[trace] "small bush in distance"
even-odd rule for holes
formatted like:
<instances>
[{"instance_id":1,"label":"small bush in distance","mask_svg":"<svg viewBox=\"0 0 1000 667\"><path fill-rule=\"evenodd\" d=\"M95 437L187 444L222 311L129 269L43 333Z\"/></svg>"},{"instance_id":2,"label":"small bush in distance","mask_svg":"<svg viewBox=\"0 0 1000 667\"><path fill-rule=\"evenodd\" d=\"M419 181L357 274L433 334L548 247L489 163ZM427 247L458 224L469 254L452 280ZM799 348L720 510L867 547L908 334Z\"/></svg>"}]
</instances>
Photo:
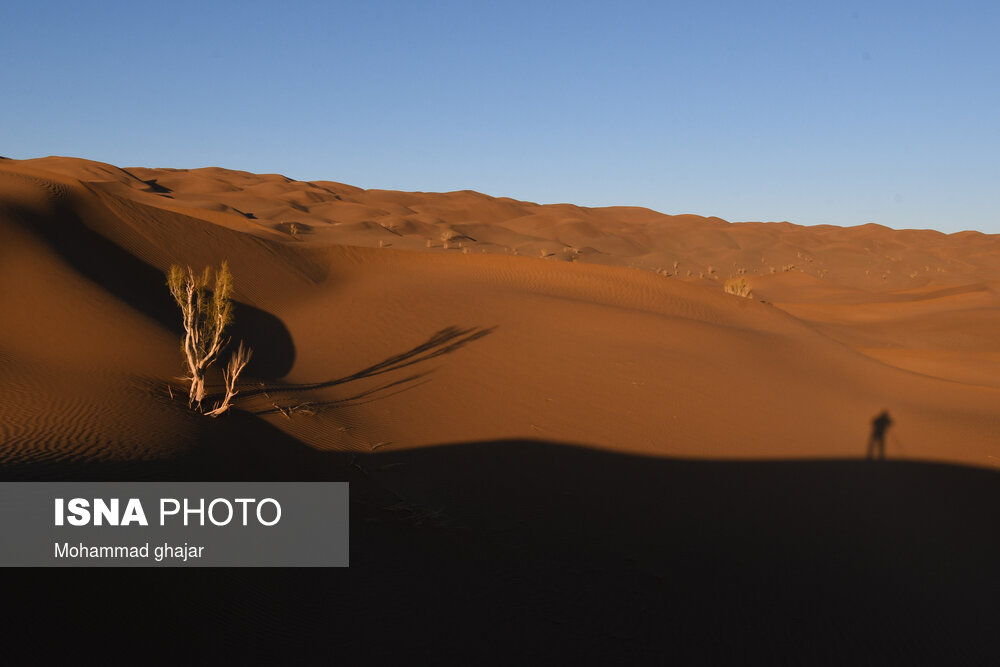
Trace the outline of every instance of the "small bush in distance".
<instances>
[{"instance_id":1,"label":"small bush in distance","mask_svg":"<svg viewBox=\"0 0 1000 667\"><path fill-rule=\"evenodd\" d=\"M752 290L749 282L745 277L741 276L740 277L730 278L725 281L724 286L724 291L727 293L746 298L752 298Z\"/></svg>"}]
</instances>

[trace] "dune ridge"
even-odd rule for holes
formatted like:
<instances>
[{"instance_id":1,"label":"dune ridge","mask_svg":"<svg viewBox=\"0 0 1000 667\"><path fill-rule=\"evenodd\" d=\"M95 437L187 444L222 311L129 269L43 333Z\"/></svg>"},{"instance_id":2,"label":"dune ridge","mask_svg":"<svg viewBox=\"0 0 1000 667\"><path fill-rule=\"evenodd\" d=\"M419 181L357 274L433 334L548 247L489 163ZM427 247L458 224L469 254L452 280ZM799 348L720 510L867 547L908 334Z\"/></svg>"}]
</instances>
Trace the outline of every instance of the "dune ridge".
<instances>
[{"instance_id":1,"label":"dune ridge","mask_svg":"<svg viewBox=\"0 0 1000 667\"><path fill-rule=\"evenodd\" d=\"M646 455L745 458L860 456L872 416L886 407L896 416L892 455L992 466L1000 453L994 436L1000 373L1000 345L994 342L1000 239L985 235L890 230L869 225L857 228L812 228L661 214L638 208L585 209L568 205L543 206L466 191L436 194L365 190L331 182L301 183L284 177L223 170L126 169L70 158L0 162L4 280L21 288L4 292L4 309L30 316L14 319L0 338L6 369L43 361L49 368L75 368L80 396L97 397L93 430L112 432L102 450L112 458L135 449L130 431L111 426L134 420L138 400L164 419L148 443L173 441L172 432L191 432L168 395L178 386L177 317L161 279L171 262L201 266L228 260L236 277L237 333L257 348L249 374L260 390L245 390L241 407L319 449L353 451L523 437L575 442ZM23 421L28 406L44 403L46 381L37 380L36 392L9 393L2 411ZM723 294L721 280L741 256L754 299ZM55 416L25 432L37 440L69 441L77 436ZM895 267L885 280L859 277L863 261L879 253ZM376 373L362 372L423 345L430 347ZM122 377L151 388L121 400ZM761 268L805 256L800 268L763 273ZM697 277L685 275L689 265L705 265ZM919 261L932 268L909 277ZM482 332L465 341L453 331Z\"/></svg>"},{"instance_id":2,"label":"dune ridge","mask_svg":"<svg viewBox=\"0 0 1000 667\"><path fill-rule=\"evenodd\" d=\"M471 192L407 194L224 170L125 169L68 157L0 163L0 480L337 480L351 483L351 569L344 571L226 571L129 581L112 575L60 580L41 577L6 604L28 621L16 636L37 652L38 616L54 606L90 619L95 597L130 611L120 622L148 651L150 627L210 638L225 660L244 650L259 660L277 638L281 661L318 638L358 657L509 655L522 661L743 663L750 654L789 663L996 662L997 469L1000 465L999 237L859 228L805 228L785 223L739 223L625 207L544 206ZM255 349L231 414L212 420L188 410L181 374L180 317L164 283L169 265L215 266L226 259L235 278L233 337ZM863 462L873 416L888 408L892 415L885 463ZM752 299L723 292L729 277L748 278ZM208 389L219 392L217 368Z\"/></svg>"}]
</instances>

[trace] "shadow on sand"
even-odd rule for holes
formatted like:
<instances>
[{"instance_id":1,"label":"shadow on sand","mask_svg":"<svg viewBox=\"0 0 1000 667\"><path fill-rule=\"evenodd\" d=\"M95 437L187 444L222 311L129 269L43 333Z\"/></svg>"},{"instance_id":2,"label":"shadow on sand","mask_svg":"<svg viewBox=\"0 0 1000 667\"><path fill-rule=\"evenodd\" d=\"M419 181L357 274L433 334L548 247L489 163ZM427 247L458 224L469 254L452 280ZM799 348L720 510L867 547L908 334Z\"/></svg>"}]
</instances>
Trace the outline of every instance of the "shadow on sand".
<instances>
[{"instance_id":1,"label":"shadow on sand","mask_svg":"<svg viewBox=\"0 0 1000 667\"><path fill-rule=\"evenodd\" d=\"M183 334L182 322L177 305L169 294L164 273L88 227L70 207L64 207L58 214L44 217L29 211L23 211L19 217L30 222L30 231L39 235L73 268L114 296L175 334L180 338ZM253 349L269 351L266 355L254 355L246 371L248 375L268 379L274 379L287 375L295 362L295 348L289 331L280 319L268 312L245 303L234 301L236 315L228 333L234 341L242 340Z\"/></svg>"},{"instance_id":2,"label":"shadow on sand","mask_svg":"<svg viewBox=\"0 0 1000 667\"><path fill-rule=\"evenodd\" d=\"M883 461L886 457L886 438L888 430L893 424L890 414L887 410L884 410L871 420L871 432L866 449L866 459Z\"/></svg>"},{"instance_id":3,"label":"shadow on sand","mask_svg":"<svg viewBox=\"0 0 1000 667\"><path fill-rule=\"evenodd\" d=\"M382 361L340 378L314 383L283 383L261 384L260 388L248 387L239 391L243 398L264 395L294 404L293 398L300 392L329 388L405 369L454 352L493 333L497 327L485 328L475 327L463 329L454 325L438 331L425 341L406 351L391 356ZM326 402L313 400L306 404L311 411L319 411L362 403L412 388L417 382L427 376L430 371L423 371L376 387L363 390L353 395ZM287 415L286 409L279 407L275 400L275 407L254 413L259 415L280 412Z\"/></svg>"},{"instance_id":4,"label":"shadow on sand","mask_svg":"<svg viewBox=\"0 0 1000 667\"><path fill-rule=\"evenodd\" d=\"M314 451L247 414L214 422L201 449L186 459L151 467L4 470L5 477L227 480L326 480L351 482L351 568L336 570L204 570L29 572L36 594L9 602L36 614L56 601L70 614L85 614L99 599L118 608L119 636L149 637L149 631L209 642L221 656L246 652L288 660L303 651L369 662L404 657L420 661L452 657L537 662L744 663L759 656L765 663L840 664L918 662L985 663L1000 650L994 637L1000 588L1000 476L993 471L950 465L891 461L875 466L860 460L732 461L682 460L621 455L572 445L532 441L481 442L357 456Z\"/></svg>"}]
</instances>

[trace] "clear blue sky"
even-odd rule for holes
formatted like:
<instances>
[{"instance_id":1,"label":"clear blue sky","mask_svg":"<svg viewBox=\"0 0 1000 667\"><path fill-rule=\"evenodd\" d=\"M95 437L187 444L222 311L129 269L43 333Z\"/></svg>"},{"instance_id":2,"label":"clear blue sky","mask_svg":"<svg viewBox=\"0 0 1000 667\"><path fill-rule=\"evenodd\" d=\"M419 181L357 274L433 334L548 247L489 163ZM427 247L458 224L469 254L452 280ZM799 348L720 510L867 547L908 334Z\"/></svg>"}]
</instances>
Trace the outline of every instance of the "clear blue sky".
<instances>
[{"instance_id":1,"label":"clear blue sky","mask_svg":"<svg viewBox=\"0 0 1000 667\"><path fill-rule=\"evenodd\" d=\"M154 2L7 0L0 7L0 155L17 158L67 154L127 166L195 167L212 165L376 188L437 191L468 189L546 203L565 201L586 205L639 204L669 213L695 213L735 220L787 220L802 224L882 224L899 228L1000 230L1000 1L842 1L477 2L276 2Z\"/></svg>"}]
</instances>

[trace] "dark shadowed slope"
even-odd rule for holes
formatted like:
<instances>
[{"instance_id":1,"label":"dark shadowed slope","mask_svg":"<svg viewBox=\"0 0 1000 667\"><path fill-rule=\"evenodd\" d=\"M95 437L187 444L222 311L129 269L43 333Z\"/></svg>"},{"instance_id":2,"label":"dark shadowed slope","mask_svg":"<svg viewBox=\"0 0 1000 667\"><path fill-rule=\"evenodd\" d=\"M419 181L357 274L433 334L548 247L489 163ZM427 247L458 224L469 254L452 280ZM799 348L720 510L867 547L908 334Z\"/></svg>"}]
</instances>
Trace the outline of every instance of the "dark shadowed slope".
<instances>
[{"instance_id":1,"label":"dark shadowed slope","mask_svg":"<svg viewBox=\"0 0 1000 667\"><path fill-rule=\"evenodd\" d=\"M197 455L158 471L158 478L231 479L338 479L352 482L351 568L347 570L190 572L161 572L153 579L132 573L87 573L84 577L35 573L35 581L64 581L66 589L54 597L70 609L83 609L98 591L138 610L126 628L169 627L187 639L207 638L217 653L273 650L287 658L305 651L329 651L342 658L371 660L401 655L516 657L526 660L730 663L759 658L770 663L850 664L954 661L983 664L998 653L992 630L997 620L1000 486L996 472L944 465L850 461L698 461L626 456L561 444L515 441L435 447L383 455L351 456L323 453L274 437L247 442L236 419L228 443L222 430ZM94 477L131 479L147 477L142 467L129 470L89 469ZM30 610L42 603L29 597L18 601ZM156 606L138 604L153 597Z\"/></svg>"}]
</instances>

